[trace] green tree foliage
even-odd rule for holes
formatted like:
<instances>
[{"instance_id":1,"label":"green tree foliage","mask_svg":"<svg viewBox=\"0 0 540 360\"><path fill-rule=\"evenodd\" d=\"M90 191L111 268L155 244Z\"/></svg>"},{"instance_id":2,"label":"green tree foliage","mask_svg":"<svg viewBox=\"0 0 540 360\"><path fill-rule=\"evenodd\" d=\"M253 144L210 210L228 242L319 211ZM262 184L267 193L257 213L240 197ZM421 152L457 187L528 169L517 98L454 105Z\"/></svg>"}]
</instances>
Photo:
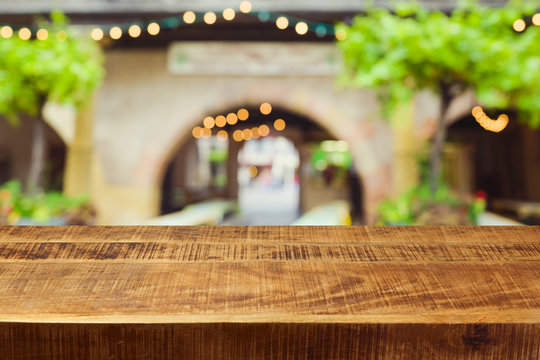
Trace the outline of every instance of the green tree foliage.
<instances>
[{"instance_id":1,"label":"green tree foliage","mask_svg":"<svg viewBox=\"0 0 540 360\"><path fill-rule=\"evenodd\" d=\"M66 18L60 13L51 14L52 22L41 24L41 28L48 29L48 38L44 40L33 39L23 40L14 34L11 38L0 38L0 115L6 116L11 123L16 124L20 115L25 114L35 117L34 134L30 176L33 187L39 188L41 184L40 174L43 168L44 155L44 125L41 113L44 105L48 101L71 104L77 107L81 106L92 97L92 93L100 83L104 72L102 65L103 57L97 44L88 37L78 36L75 30L69 26Z\"/></svg>"},{"instance_id":2,"label":"green tree foliage","mask_svg":"<svg viewBox=\"0 0 540 360\"><path fill-rule=\"evenodd\" d=\"M345 65L341 80L344 84L365 88L373 88L377 90L384 111L387 116L394 111L399 103L411 99L415 92L422 89L430 89L441 95L441 113L431 160L433 189L435 191L439 168L440 150L445 137L444 117L453 99L468 90L472 90L480 104L491 109L512 109L518 113L519 119L536 128L540 123L540 27L530 26L521 34L512 29L515 19L528 18L534 13L536 5L518 3L514 1L500 8L485 7L474 3L462 4L450 14L428 10L416 4L397 7L394 12L379 8L372 8L354 19L351 26L341 24L338 29L345 32L346 38L338 43L343 55Z\"/></svg>"}]
</instances>

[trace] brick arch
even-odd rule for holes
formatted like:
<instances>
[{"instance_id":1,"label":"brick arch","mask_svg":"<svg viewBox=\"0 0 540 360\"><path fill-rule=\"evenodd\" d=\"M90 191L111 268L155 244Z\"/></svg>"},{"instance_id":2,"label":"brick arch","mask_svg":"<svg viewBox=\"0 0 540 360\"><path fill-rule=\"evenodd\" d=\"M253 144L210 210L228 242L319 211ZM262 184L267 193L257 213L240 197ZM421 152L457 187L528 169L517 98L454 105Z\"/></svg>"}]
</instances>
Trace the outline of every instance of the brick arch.
<instances>
[{"instance_id":1,"label":"brick arch","mask_svg":"<svg viewBox=\"0 0 540 360\"><path fill-rule=\"evenodd\" d=\"M215 93L215 97L207 96L206 106L200 106L196 109L186 109L184 117L172 126L164 129L161 144L149 144L149 152L153 153L151 161L144 159L144 174L150 178L145 179L154 186L160 186L168 164L181 146L191 134L191 129L207 115L220 114L227 110L245 107L256 107L263 102L267 102L285 111L290 111L311 120L326 129L338 139L347 141L351 146L354 164L363 185L363 206L367 223L374 223L376 206L379 201L391 193L391 178L390 163L392 148L381 143L381 139L390 139L386 145L391 143L390 127L382 123L368 120L373 114L373 109L361 109L356 115L339 107L339 95L330 97L307 91L303 88L285 88L281 86L266 86L253 91L246 90L245 92ZM363 94L369 97L372 94Z\"/></svg>"}]
</instances>

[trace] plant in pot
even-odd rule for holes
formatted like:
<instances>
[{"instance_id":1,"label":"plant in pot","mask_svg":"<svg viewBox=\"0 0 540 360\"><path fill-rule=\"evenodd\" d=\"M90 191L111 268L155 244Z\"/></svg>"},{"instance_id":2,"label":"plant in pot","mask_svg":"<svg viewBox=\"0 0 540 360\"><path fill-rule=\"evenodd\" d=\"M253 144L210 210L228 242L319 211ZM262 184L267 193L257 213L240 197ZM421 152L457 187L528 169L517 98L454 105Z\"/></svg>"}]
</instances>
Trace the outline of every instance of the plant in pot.
<instances>
[{"instance_id":1,"label":"plant in pot","mask_svg":"<svg viewBox=\"0 0 540 360\"><path fill-rule=\"evenodd\" d=\"M537 9L537 3L511 1L499 8L480 6L473 1L463 2L450 14L437 11L429 11L418 4L399 6L392 12L387 9L371 8L355 18L350 26L342 24L337 27L340 40L337 44L343 55L344 68L340 81L345 85L373 89L378 93L383 113L387 116L395 112L399 104L410 102L417 92L426 89L438 95L440 100L440 109L434 136L432 140L428 176L425 183L403 195L400 201L429 198L438 204L445 201L451 202L441 181L441 153L449 125L459 117L449 117L449 109L456 107L463 96L471 93L478 103L492 110L501 109L510 109L517 114L519 119L536 128L540 123L540 40L540 28L534 26L514 29L513 24L518 19L528 19ZM465 111L473 111L472 106Z\"/></svg>"}]
</instances>

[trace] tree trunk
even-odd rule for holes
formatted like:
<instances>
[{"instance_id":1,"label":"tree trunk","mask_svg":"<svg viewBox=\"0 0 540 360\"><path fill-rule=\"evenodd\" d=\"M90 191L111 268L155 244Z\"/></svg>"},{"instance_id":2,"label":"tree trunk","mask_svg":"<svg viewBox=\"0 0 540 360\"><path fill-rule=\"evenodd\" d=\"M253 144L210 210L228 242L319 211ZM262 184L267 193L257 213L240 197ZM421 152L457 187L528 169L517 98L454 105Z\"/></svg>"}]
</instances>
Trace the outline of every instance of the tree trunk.
<instances>
[{"instance_id":1,"label":"tree trunk","mask_svg":"<svg viewBox=\"0 0 540 360\"><path fill-rule=\"evenodd\" d=\"M445 119L447 113L452 99L449 86L441 82L440 87L441 98L440 111L434 142L431 153L429 179L430 192L435 193L439 187L441 175L441 159L443 146L446 139L447 131L447 126Z\"/></svg>"},{"instance_id":2,"label":"tree trunk","mask_svg":"<svg viewBox=\"0 0 540 360\"><path fill-rule=\"evenodd\" d=\"M32 138L32 148L30 164L30 168L27 181L27 191L30 193L35 194L43 191L43 173L45 165L46 153L46 125L42 115L42 107L41 105L38 118L34 119Z\"/></svg>"}]
</instances>

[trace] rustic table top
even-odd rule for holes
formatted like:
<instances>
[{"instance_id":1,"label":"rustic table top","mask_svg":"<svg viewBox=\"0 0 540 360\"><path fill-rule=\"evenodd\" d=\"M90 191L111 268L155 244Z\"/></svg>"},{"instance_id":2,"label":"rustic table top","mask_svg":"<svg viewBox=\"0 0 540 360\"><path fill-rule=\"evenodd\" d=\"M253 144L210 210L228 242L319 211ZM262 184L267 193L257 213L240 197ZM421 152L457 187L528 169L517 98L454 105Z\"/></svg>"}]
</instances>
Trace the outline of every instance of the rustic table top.
<instances>
[{"instance_id":1,"label":"rustic table top","mask_svg":"<svg viewBox=\"0 0 540 360\"><path fill-rule=\"evenodd\" d=\"M0 322L65 323L340 323L434 323L438 324L507 323L540 324L540 227L40 227L0 227Z\"/></svg>"}]
</instances>

